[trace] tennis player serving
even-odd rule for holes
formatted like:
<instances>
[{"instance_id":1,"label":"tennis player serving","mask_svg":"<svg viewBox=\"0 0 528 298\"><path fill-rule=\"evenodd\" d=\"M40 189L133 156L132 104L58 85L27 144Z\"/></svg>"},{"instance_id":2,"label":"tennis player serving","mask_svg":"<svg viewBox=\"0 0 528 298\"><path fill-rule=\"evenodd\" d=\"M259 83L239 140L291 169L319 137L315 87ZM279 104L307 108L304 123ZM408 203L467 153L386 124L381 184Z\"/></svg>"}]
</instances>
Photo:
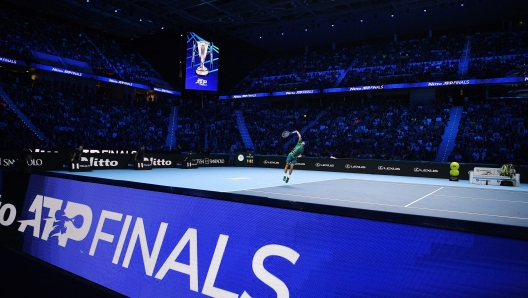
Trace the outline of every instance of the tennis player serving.
<instances>
[{"instance_id":1,"label":"tennis player serving","mask_svg":"<svg viewBox=\"0 0 528 298\"><path fill-rule=\"evenodd\" d=\"M303 151L304 153L304 148L305 142L302 141L302 139L301 135L298 131L294 131L294 133L297 133L298 137L298 141L296 145L292 151L288 154L286 161L286 165L284 171L284 175L283 179L287 184L289 181L289 179L292 173L294 166L297 162L297 158L302 156ZM289 174L287 174L288 168L289 166Z\"/></svg>"}]
</instances>

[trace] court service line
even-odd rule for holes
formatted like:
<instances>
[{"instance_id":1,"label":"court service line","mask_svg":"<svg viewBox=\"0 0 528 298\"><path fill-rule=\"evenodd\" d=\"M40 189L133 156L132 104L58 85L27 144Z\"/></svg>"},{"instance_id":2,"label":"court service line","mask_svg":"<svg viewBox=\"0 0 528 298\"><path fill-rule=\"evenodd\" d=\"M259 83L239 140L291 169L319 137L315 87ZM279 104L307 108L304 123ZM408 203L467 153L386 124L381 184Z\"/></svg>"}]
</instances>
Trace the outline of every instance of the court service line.
<instances>
[{"instance_id":1,"label":"court service line","mask_svg":"<svg viewBox=\"0 0 528 298\"><path fill-rule=\"evenodd\" d=\"M284 183L284 184L277 185L273 186L266 186L254 188L243 189L226 191L221 191L224 192L234 192L247 191L251 191L259 189L268 188L283 187L281 186L295 185L313 183L322 182L338 180L343 179L341 178L333 178L335 179L317 180L315 181L301 182L289 184Z\"/></svg>"},{"instance_id":2,"label":"court service line","mask_svg":"<svg viewBox=\"0 0 528 298\"><path fill-rule=\"evenodd\" d=\"M507 192L516 193L528 193L525 189L518 187L518 189L512 190L511 188L509 189L498 189L498 187L502 187L500 186L495 186L487 185L481 186L477 184L472 184L472 186L470 185L448 186L443 186L447 189L455 189L457 190L461 189L470 190L477 192L483 191L487 193L494 192L498 192L503 193ZM493 187L497 187L497 188L493 188Z\"/></svg>"},{"instance_id":3,"label":"court service line","mask_svg":"<svg viewBox=\"0 0 528 298\"><path fill-rule=\"evenodd\" d=\"M450 198L469 199L475 200L494 201L500 202L515 203L521 203L528 204L528 201L507 200L496 199L488 198L468 197L466 196L461 196L443 195L438 194L434 196L437 197L446 197Z\"/></svg>"},{"instance_id":4,"label":"court service line","mask_svg":"<svg viewBox=\"0 0 528 298\"><path fill-rule=\"evenodd\" d=\"M408 207L413 204L429 196L442 189L444 188L442 187L440 187L440 188L420 198L412 202L405 206L406 207Z\"/></svg>"},{"instance_id":5,"label":"court service line","mask_svg":"<svg viewBox=\"0 0 528 298\"><path fill-rule=\"evenodd\" d=\"M393 207L397 207L401 208L403 206L399 205L387 204L373 202L369 202L352 200L338 199L332 198L328 198L312 196L300 195L293 194L289 194L270 192L260 191L248 190L254 192L261 193L278 195L289 196L307 198L318 199L330 201L350 202L355 203L368 204L373 205L386 206Z\"/></svg>"},{"instance_id":6,"label":"court service line","mask_svg":"<svg viewBox=\"0 0 528 298\"><path fill-rule=\"evenodd\" d=\"M477 192L494 193L502 193L523 194L528 194L527 190L523 188L517 187L518 189L514 190L508 189L498 189L499 187L503 187L505 186L500 186L482 185L472 184L472 186L468 185L452 186L448 186L444 185L444 189L446 190L469 191L479 193ZM426 184L419 184L422 185L428 185ZM441 186L439 185L434 185L437 186ZM497 188L492 188L495 187Z\"/></svg>"},{"instance_id":7,"label":"court service line","mask_svg":"<svg viewBox=\"0 0 528 298\"><path fill-rule=\"evenodd\" d=\"M469 212L459 211L449 210L439 209L420 207L411 207L409 208L415 209L444 212L452 213L465 214L472 215L485 216L503 218L513 219L528 220L528 218L511 216L502 215L488 214L479 213L473 212Z\"/></svg>"},{"instance_id":8,"label":"court service line","mask_svg":"<svg viewBox=\"0 0 528 298\"><path fill-rule=\"evenodd\" d=\"M400 182L392 181L374 180L370 180L364 179L366 180L357 179L345 178L341 178L339 179L347 180L355 182L363 183L382 184L392 184L403 185L426 186L437 187L440 185L426 184L411 182Z\"/></svg>"}]
</instances>

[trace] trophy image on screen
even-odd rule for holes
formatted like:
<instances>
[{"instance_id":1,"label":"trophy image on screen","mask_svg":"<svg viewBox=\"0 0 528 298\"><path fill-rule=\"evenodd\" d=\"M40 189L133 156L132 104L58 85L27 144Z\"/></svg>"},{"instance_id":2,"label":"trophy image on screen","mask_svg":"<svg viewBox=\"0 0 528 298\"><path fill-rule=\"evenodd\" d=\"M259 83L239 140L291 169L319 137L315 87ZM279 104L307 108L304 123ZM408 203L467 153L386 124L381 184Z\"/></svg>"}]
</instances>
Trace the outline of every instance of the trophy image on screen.
<instances>
[{"instance_id":1,"label":"trophy image on screen","mask_svg":"<svg viewBox=\"0 0 528 298\"><path fill-rule=\"evenodd\" d=\"M209 74L209 70L204 66L208 53L210 56L210 68L212 68L213 62L213 53L212 49L213 49L212 43L205 41L195 41L193 43L192 66L194 68L195 59L195 55L198 54L200 61L200 65L196 69L196 74L200 76L206 76Z\"/></svg>"}]
</instances>

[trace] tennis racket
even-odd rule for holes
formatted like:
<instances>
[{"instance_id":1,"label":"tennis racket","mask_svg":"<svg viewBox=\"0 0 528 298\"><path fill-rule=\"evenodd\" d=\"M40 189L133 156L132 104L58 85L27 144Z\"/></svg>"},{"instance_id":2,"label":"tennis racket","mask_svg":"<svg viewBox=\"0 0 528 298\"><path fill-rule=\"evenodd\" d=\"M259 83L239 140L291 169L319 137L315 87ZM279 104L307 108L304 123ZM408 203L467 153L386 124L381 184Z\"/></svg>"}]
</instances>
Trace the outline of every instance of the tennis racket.
<instances>
[{"instance_id":1,"label":"tennis racket","mask_svg":"<svg viewBox=\"0 0 528 298\"><path fill-rule=\"evenodd\" d=\"M284 131L283 133L282 131L282 137L285 138L289 136L295 132Z\"/></svg>"}]
</instances>

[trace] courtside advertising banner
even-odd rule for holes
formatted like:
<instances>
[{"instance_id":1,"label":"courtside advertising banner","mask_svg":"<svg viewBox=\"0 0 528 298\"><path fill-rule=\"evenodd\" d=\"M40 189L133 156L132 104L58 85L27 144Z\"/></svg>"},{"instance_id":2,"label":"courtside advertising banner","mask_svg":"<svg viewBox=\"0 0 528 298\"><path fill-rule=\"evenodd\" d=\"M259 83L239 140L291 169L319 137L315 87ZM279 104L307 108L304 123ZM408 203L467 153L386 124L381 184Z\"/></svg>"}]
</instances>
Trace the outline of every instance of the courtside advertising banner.
<instances>
[{"instance_id":1,"label":"courtside advertising banner","mask_svg":"<svg viewBox=\"0 0 528 298\"><path fill-rule=\"evenodd\" d=\"M22 243L4 243L13 247L20 247L23 252L130 297L354 297L395 297L449 297L453 296L478 297L524 297L528 291L528 241L477 234L315 213L257 205L70 180L32 174L22 204L11 204L7 198L0 205L0 242L7 241L3 235L11 232L20 236L7 238Z\"/></svg>"},{"instance_id":2,"label":"courtside advertising banner","mask_svg":"<svg viewBox=\"0 0 528 298\"><path fill-rule=\"evenodd\" d=\"M418 177L441 178L449 177L449 164L422 162L406 162L378 160L356 159L311 158L298 158L294 168L301 170L310 170L357 173L364 173L386 175L411 176ZM258 156L257 163L259 167L283 168L285 165L286 156Z\"/></svg>"}]
</instances>

